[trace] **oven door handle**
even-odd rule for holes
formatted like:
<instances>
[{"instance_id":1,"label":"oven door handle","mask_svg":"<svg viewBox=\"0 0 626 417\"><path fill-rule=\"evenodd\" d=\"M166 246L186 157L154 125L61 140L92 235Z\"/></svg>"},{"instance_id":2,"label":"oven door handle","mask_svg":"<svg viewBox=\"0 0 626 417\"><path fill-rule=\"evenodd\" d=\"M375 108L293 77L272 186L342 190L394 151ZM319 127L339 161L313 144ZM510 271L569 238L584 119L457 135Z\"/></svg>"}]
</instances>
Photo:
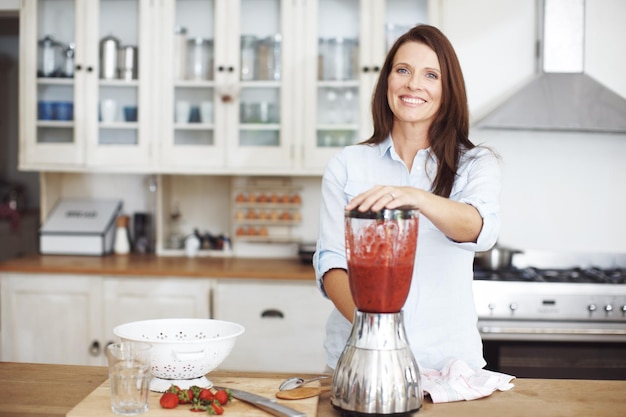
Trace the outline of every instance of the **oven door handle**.
<instances>
[{"instance_id":1,"label":"oven door handle","mask_svg":"<svg viewBox=\"0 0 626 417\"><path fill-rule=\"evenodd\" d=\"M623 336L626 335L626 329L595 329L591 328L587 329L575 329L553 328L527 328L513 327L491 326L481 326L479 332L491 334L548 334L571 335L600 335L604 336L609 335Z\"/></svg>"}]
</instances>

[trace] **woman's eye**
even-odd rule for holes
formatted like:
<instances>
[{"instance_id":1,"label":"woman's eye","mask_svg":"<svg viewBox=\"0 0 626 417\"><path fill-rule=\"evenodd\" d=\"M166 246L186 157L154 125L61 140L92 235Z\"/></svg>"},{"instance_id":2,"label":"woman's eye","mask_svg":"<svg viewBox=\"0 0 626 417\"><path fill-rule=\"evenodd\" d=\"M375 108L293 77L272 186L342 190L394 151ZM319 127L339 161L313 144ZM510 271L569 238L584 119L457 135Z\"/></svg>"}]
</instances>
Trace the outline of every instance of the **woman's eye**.
<instances>
[{"instance_id":1,"label":"woman's eye","mask_svg":"<svg viewBox=\"0 0 626 417\"><path fill-rule=\"evenodd\" d=\"M426 77L433 79L438 79L438 74L431 72L430 72L426 74Z\"/></svg>"}]
</instances>

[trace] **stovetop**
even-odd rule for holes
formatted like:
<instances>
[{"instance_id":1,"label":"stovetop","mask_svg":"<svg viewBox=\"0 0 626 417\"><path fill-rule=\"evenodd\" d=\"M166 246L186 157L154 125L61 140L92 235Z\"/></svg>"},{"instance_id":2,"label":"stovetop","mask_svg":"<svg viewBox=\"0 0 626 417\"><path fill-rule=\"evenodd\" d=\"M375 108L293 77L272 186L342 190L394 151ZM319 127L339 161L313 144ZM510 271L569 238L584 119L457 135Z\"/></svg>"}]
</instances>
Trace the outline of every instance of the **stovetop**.
<instances>
[{"instance_id":1,"label":"stovetop","mask_svg":"<svg viewBox=\"0 0 626 417\"><path fill-rule=\"evenodd\" d=\"M480 320L536 320L620 323L620 327L626 328L626 268L581 268L551 269L527 267L493 271L475 269L473 287L476 308Z\"/></svg>"},{"instance_id":2,"label":"stovetop","mask_svg":"<svg viewBox=\"0 0 626 417\"><path fill-rule=\"evenodd\" d=\"M543 269L532 267L518 269L518 268L505 269L496 271L475 269L474 274L474 280L526 282L567 283L606 284L626 284L626 268L612 268L604 269L595 267L585 268L549 269Z\"/></svg>"}]
</instances>

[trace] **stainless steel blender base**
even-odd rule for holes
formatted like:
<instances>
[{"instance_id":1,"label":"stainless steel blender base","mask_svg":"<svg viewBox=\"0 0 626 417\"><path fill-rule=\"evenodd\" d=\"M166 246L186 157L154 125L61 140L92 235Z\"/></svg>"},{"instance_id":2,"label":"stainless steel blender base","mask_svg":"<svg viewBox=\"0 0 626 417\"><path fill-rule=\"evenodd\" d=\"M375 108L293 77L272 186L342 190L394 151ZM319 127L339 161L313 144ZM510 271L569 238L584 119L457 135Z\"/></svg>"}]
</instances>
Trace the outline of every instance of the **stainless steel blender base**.
<instances>
[{"instance_id":1,"label":"stainless steel blender base","mask_svg":"<svg viewBox=\"0 0 626 417\"><path fill-rule=\"evenodd\" d=\"M345 416L403 416L412 414L421 408L423 401L423 393L421 388L419 367L407 342L401 313L385 314L356 312L352 333L335 369L331 391L331 404Z\"/></svg>"},{"instance_id":2,"label":"stainless steel blender base","mask_svg":"<svg viewBox=\"0 0 626 417\"><path fill-rule=\"evenodd\" d=\"M383 414L377 413L373 414L356 412L354 411L350 411L344 410L338 407L333 405L334 408L338 411L342 417L411 417L414 413L418 412L421 407L415 410L401 413Z\"/></svg>"}]
</instances>

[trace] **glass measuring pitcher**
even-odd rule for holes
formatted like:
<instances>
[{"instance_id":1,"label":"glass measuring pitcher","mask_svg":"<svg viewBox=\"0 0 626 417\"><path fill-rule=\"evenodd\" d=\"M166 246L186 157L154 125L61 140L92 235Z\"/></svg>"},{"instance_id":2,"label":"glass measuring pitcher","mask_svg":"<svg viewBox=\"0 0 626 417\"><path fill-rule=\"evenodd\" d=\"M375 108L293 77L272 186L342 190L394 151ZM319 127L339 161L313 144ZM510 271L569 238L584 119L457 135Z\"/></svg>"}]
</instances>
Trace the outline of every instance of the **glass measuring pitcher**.
<instances>
[{"instance_id":1,"label":"glass measuring pitcher","mask_svg":"<svg viewBox=\"0 0 626 417\"><path fill-rule=\"evenodd\" d=\"M419 211L408 209L385 209L378 212L361 212L354 210L345 212L345 233L349 280L352 297L359 311L375 313L400 313L408 295L412 280L418 233Z\"/></svg>"}]
</instances>

